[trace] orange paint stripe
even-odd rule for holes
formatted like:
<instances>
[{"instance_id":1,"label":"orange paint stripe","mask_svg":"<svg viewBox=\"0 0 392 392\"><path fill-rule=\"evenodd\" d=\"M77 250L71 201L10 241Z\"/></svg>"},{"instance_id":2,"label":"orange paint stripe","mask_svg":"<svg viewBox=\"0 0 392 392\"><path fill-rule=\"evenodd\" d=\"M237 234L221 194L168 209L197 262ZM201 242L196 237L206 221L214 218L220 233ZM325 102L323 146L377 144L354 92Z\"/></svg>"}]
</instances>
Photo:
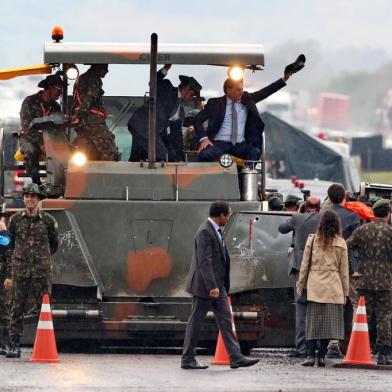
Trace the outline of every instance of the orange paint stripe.
<instances>
[{"instance_id":1,"label":"orange paint stripe","mask_svg":"<svg viewBox=\"0 0 392 392\"><path fill-rule=\"evenodd\" d=\"M355 320L356 323L367 323L367 316L362 314L357 314Z\"/></svg>"},{"instance_id":2,"label":"orange paint stripe","mask_svg":"<svg viewBox=\"0 0 392 392\"><path fill-rule=\"evenodd\" d=\"M52 316L50 312L41 312L40 315L40 321L52 321Z\"/></svg>"}]
</instances>

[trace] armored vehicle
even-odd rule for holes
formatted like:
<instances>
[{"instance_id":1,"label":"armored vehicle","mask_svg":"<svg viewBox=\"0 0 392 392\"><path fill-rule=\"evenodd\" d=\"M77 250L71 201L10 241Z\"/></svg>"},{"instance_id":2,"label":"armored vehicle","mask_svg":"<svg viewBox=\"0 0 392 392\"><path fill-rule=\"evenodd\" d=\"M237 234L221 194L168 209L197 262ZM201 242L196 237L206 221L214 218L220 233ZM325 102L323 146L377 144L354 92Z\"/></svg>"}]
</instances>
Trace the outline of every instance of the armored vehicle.
<instances>
[{"instance_id":1,"label":"armored vehicle","mask_svg":"<svg viewBox=\"0 0 392 392\"><path fill-rule=\"evenodd\" d=\"M181 163L155 162L153 148L148 162L105 162L75 160L69 145L69 128L58 119L42 118L46 155L42 174L45 178L50 198L42 201L42 207L51 213L59 222L60 248L53 258L54 282L51 300L57 341L61 343L77 340L90 341L99 344L123 344L141 346L181 346L192 300L184 289L191 258L193 238L198 227L207 216L211 202L218 199L228 200L234 212L225 229L225 238L231 254L231 295L237 334L245 352L258 345L293 345L294 317L292 283L287 272L287 250L290 244L290 237L278 235L278 225L287 218L287 214L262 211L263 161L260 170L253 168L238 169L229 156L219 162L201 163L188 160ZM64 71L64 92L62 102L64 113L68 114L68 70L79 64L150 64L151 75L156 74L156 63L193 65L206 64L227 67L238 65L255 71L265 64L261 45L168 45L144 44L66 43L55 37L56 42L45 43L44 64L38 72L46 72L59 69ZM121 133L132 110L143 102L143 98L116 97L106 101L114 131L121 138L127 137L127 133ZM214 347L218 332L211 313L202 334L200 345L209 348ZM36 319L33 312L26 320L25 342L30 343L34 335ZM153 112L155 101L153 81L149 99Z\"/></svg>"}]
</instances>

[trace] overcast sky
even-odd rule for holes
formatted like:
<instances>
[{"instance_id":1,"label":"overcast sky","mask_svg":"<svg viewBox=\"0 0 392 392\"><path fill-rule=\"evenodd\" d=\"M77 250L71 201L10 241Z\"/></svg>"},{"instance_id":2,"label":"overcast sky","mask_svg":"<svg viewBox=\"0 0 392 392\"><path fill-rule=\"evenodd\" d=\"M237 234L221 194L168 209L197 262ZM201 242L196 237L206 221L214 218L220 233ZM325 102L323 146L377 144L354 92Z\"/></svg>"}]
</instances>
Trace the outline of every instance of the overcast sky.
<instances>
[{"instance_id":1,"label":"overcast sky","mask_svg":"<svg viewBox=\"0 0 392 392\"><path fill-rule=\"evenodd\" d=\"M369 49L377 52L381 63L390 60L392 56L391 21L391 0L253 0L243 1L223 0L201 1L168 0L160 1L142 0L138 1L126 0L1 0L0 68L37 64L43 62L43 42L49 40L52 27L58 24L64 27L65 41L147 42L152 32L158 33L160 42L199 43L262 43L267 53L288 42L317 42L323 52L336 51L347 48L362 50ZM141 95L147 88L148 67L141 66L113 67L105 80L104 88L107 94L126 95ZM20 78L14 81L0 83L0 116L9 114L17 109L24 94L35 92L37 79ZM194 75L201 78L200 82L215 84L207 87L218 90L225 75L225 70L220 70L213 82L211 76L203 81L203 73L191 71ZM256 76L262 85L269 81L261 73ZM175 81L179 71L173 67L170 77ZM266 56L266 65L276 62ZM280 77L281 68L275 72ZM292 62L291 56L286 62Z\"/></svg>"}]
</instances>

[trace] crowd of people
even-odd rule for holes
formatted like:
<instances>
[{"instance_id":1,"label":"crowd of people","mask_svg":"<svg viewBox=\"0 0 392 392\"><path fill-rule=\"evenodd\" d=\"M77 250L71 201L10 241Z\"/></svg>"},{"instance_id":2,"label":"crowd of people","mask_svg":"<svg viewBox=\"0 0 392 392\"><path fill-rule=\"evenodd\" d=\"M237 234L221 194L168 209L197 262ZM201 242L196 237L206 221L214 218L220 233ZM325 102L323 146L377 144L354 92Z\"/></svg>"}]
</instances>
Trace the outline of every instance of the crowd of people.
<instances>
[{"instance_id":1,"label":"crowd of people","mask_svg":"<svg viewBox=\"0 0 392 392\"><path fill-rule=\"evenodd\" d=\"M375 338L374 351L378 352L377 364L382 365L392 365L391 321L392 315L392 249L391 204L390 200L382 199L375 201L371 208L360 202L347 202L345 189L339 184L332 184L328 190L328 197L322 204L318 197L310 195L307 199L300 212L295 213L278 227L281 234L292 233L292 245L289 250L289 270L295 281L294 288L296 303L296 349L292 356L305 357L302 366L312 366L317 362L318 366L325 366L325 357L342 357L339 343L348 331L344 331L344 313L352 310L354 321L359 296L364 296L366 303L369 320L373 320L375 325ZM288 199L288 208L293 209L293 196Z\"/></svg>"}]
</instances>

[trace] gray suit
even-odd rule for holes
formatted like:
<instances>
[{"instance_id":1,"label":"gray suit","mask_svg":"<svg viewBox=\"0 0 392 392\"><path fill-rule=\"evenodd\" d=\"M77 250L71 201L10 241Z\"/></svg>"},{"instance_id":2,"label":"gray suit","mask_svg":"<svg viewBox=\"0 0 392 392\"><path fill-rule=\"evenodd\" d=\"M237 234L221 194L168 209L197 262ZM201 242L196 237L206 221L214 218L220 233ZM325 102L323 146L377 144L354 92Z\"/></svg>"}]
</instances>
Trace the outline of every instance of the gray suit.
<instances>
[{"instance_id":1,"label":"gray suit","mask_svg":"<svg viewBox=\"0 0 392 392\"><path fill-rule=\"evenodd\" d=\"M226 348L229 354L231 362L236 361L242 358L238 341L233 332L231 322L231 314L227 299L230 283L229 279L230 269L230 258L226 248L212 224L208 220L199 227L195 237L193 249L193 255L186 290L193 295L192 308L185 335L184 342L182 360L182 364L189 364L194 360L196 353L196 348L199 338L201 329L206 315L209 310L213 311ZM213 298L209 296L210 289L219 288L220 294L219 298Z\"/></svg>"},{"instance_id":2,"label":"gray suit","mask_svg":"<svg viewBox=\"0 0 392 392\"><path fill-rule=\"evenodd\" d=\"M294 296L296 299L296 283L298 280L302 259L306 242L308 238L309 234L314 234L317 230L319 218L319 213L314 211L296 214L289 218L279 226L279 232L283 234L293 232L294 258L291 259L290 272L294 278ZM295 339L296 351L301 354L306 354L305 323L306 325L306 304L298 303L296 301L296 337Z\"/></svg>"}]
</instances>

